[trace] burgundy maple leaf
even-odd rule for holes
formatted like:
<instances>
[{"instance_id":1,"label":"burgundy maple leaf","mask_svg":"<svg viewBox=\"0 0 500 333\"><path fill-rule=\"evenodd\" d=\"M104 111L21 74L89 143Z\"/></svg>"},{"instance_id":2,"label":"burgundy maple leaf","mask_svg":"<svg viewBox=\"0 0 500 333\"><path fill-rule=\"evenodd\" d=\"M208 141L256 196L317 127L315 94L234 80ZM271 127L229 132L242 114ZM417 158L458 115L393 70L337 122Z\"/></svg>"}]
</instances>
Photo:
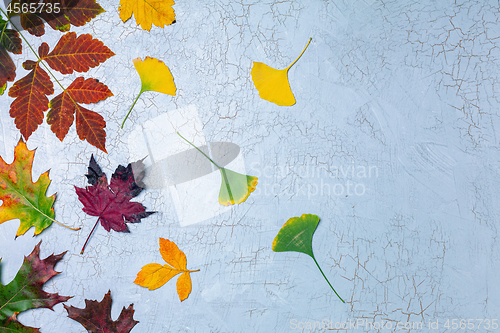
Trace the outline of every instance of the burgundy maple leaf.
<instances>
[{"instance_id":1,"label":"burgundy maple leaf","mask_svg":"<svg viewBox=\"0 0 500 333\"><path fill-rule=\"evenodd\" d=\"M79 199L84 206L83 211L92 216L98 216L98 219L82 249L81 254L82 254L91 235L99 223L109 232L112 229L119 232L130 232L125 223L139 223L144 218L155 212L146 212L146 208L141 203L129 201L138 195L144 189L135 182L140 182L140 179L135 180L132 163L126 167L119 165L113 174L109 186L106 176L97 163L92 155L86 176L90 185L85 188L79 188L74 186Z\"/></svg>"},{"instance_id":2,"label":"burgundy maple leaf","mask_svg":"<svg viewBox=\"0 0 500 333\"><path fill-rule=\"evenodd\" d=\"M82 324L86 328L89 333L129 333L138 322L133 319L134 311L132 303L128 308L123 308L117 321L113 321L111 317L111 307L112 299L109 290L101 302L94 300L85 300L86 306L83 310L72 306L64 306L67 311L70 318Z\"/></svg>"}]
</instances>

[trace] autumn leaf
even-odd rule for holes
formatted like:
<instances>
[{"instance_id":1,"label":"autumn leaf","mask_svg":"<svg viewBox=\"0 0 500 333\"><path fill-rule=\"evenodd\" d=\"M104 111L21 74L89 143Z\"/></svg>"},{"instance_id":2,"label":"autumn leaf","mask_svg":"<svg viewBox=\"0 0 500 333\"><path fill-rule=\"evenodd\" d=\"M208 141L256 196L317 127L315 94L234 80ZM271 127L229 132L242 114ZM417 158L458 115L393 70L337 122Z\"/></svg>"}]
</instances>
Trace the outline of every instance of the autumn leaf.
<instances>
[{"instance_id":1,"label":"autumn leaf","mask_svg":"<svg viewBox=\"0 0 500 333\"><path fill-rule=\"evenodd\" d=\"M111 293L109 290L101 302L94 300L85 300L86 305L84 309L77 308L72 306L64 306L68 313L68 317L80 323L90 333L129 333L133 328L139 322L133 319L134 311L132 303L127 309L124 306L117 320L113 321L111 317L111 310L112 302Z\"/></svg>"},{"instance_id":2,"label":"autumn leaf","mask_svg":"<svg viewBox=\"0 0 500 333\"><path fill-rule=\"evenodd\" d=\"M49 110L49 101L47 96L54 93L53 84L48 74L41 66L41 61L45 61L51 68L65 74L70 74L74 72L85 72L105 61L114 54L100 41L87 34L77 37L75 33L71 32L61 37L53 51L49 53L50 49L48 44L42 43L38 51L40 60L36 62L28 60L23 63L24 68L31 71L28 75L16 82L9 90L9 96L16 98L11 105L10 114L15 120L16 127L20 130L23 137L27 140L43 121L45 111ZM91 144L106 152L105 146L106 134L104 130L106 124L103 117L95 112L83 107L77 103L96 103L114 94L103 84L94 79L83 80L80 76L67 89L53 99L50 104L51 110L48 115L48 122L52 130L62 142L76 116L75 122L78 136L82 140L86 140Z\"/></svg>"},{"instance_id":3,"label":"autumn leaf","mask_svg":"<svg viewBox=\"0 0 500 333\"><path fill-rule=\"evenodd\" d=\"M55 216L53 205L55 201L56 194L49 197L44 196L50 183L49 175L49 171L44 172L34 184L32 181L32 176L31 169L34 158L34 151L28 150L26 145L21 139L14 151L14 160L11 164L7 164L0 156L0 198L3 202L0 208L0 224L13 219L20 219L20 225L16 237L23 235L32 227L35 227L35 235L37 235L50 226L54 222L61 224L54 220Z\"/></svg>"},{"instance_id":4,"label":"autumn leaf","mask_svg":"<svg viewBox=\"0 0 500 333\"><path fill-rule=\"evenodd\" d=\"M24 4L30 5L32 3L41 3L35 13L28 12L20 14L21 22L22 27L32 34L38 37L42 36L45 32L44 21L53 29L65 32L69 30L71 25L77 27L81 27L100 14L105 10L94 0L35 0L13 0L12 5L17 2L22 6Z\"/></svg>"},{"instance_id":5,"label":"autumn leaf","mask_svg":"<svg viewBox=\"0 0 500 333\"><path fill-rule=\"evenodd\" d=\"M163 28L165 25L169 25L175 22L175 13L172 7L175 4L173 0L120 0L119 15L123 22L125 22L130 19L133 14L138 25L141 25L141 28L150 32L152 25Z\"/></svg>"},{"instance_id":6,"label":"autumn leaf","mask_svg":"<svg viewBox=\"0 0 500 333\"><path fill-rule=\"evenodd\" d=\"M14 63L8 53L9 52L16 54L22 54L22 42L17 31L11 29L7 29L7 21L4 21L0 16L0 95L2 95L6 88L7 81L14 81L16 74L16 68Z\"/></svg>"},{"instance_id":7,"label":"autumn leaf","mask_svg":"<svg viewBox=\"0 0 500 333\"><path fill-rule=\"evenodd\" d=\"M9 96L15 98L10 107L10 116L15 119L16 126L20 131L24 138L27 140L43 121L44 113L49 108L49 101L47 96L54 93L53 83L45 70L41 68L40 63L28 60L23 63L23 68L32 72L16 82L9 90Z\"/></svg>"},{"instance_id":8,"label":"autumn leaf","mask_svg":"<svg viewBox=\"0 0 500 333\"><path fill-rule=\"evenodd\" d=\"M73 71L80 72L86 72L91 68L93 68L104 62L115 54L100 41L94 38L89 34L83 34L77 37L76 33L70 32L61 37L57 44L51 52L41 58L53 69L58 71L63 74L72 74Z\"/></svg>"},{"instance_id":9,"label":"autumn leaf","mask_svg":"<svg viewBox=\"0 0 500 333\"><path fill-rule=\"evenodd\" d=\"M163 61L147 56L143 62L141 58L137 58L133 60L134 65L141 79L141 90L127 114L122 123L121 128L123 128L125 122L142 93L146 91L154 91L175 96L176 92L176 88L173 77L168 67L164 63Z\"/></svg>"},{"instance_id":10,"label":"autumn leaf","mask_svg":"<svg viewBox=\"0 0 500 333\"><path fill-rule=\"evenodd\" d=\"M144 266L138 274L134 282L135 283L150 290L154 290L162 286L175 276L182 273L182 274L177 281L177 292L182 303L188 297L191 292L192 288L190 273L199 271L200 270L187 270L187 259L184 253L179 249L175 243L167 239L159 238L161 256L167 264L163 265L159 264L149 264Z\"/></svg>"},{"instance_id":11,"label":"autumn leaf","mask_svg":"<svg viewBox=\"0 0 500 333\"><path fill-rule=\"evenodd\" d=\"M251 73L254 84L258 91L261 98L281 106L291 106L295 104L295 98L290 87L288 77L288 71L301 57L307 48L312 39L310 38L306 46L300 55L291 65L284 69L280 70L275 69L261 62L254 62Z\"/></svg>"},{"instance_id":12,"label":"autumn leaf","mask_svg":"<svg viewBox=\"0 0 500 333\"><path fill-rule=\"evenodd\" d=\"M51 129L62 142L74 120L75 112L76 114L76 119L75 123L78 135L81 140L87 140L89 143L106 152L105 146L106 134L104 130L106 124L102 116L95 112L82 107L77 103L96 103L103 100L113 95L107 86L94 79L85 79L79 76L65 91L51 100L49 104L50 110L47 115L47 123L51 125Z\"/></svg>"},{"instance_id":13,"label":"autumn leaf","mask_svg":"<svg viewBox=\"0 0 500 333\"><path fill-rule=\"evenodd\" d=\"M109 185L106 177L92 155L86 176L90 185L85 188L74 187L80 201L84 206L83 211L89 215L98 217L97 221L85 243L81 252L82 255L89 239L99 222L108 232L112 229L119 232L129 232L128 226L124 223L140 223L142 219L154 213L154 212L145 212L145 208L141 203L129 201L138 195L143 189L136 184L131 163L126 167L119 165L113 174Z\"/></svg>"},{"instance_id":14,"label":"autumn leaf","mask_svg":"<svg viewBox=\"0 0 500 333\"><path fill-rule=\"evenodd\" d=\"M312 249L312 238L319 222L319 217L316 215L308 214L304 214L300 217L292 217L285 223L278 233L273 242L272 249L275 252L285 252L290 251L303 253L308 255L313 259L323 276L330 286L331 288L343 303L345 303L343 299L338 294L328 280L319 265L314 256Z\"/></svg>"},{"instance_id":15,"label":"autumn leaf","mask_svg":"<svg viewBox=\"0 0 500 333\"><path fill-rule=\"evenodd\" d=\"M226 206L243 203L256 188L258 181L257 177L241 174L225 168L221 167L217 164L201 150L185 138L179 133L177 133L179 136L196 149L218 168L221 174L221 185L218 200L220 204Z\"/></svg>"},{"instance_id":16,"label":"autumn leaf","mask_svg":"<svg viewBox=\"0 0 500 333\"><path fill-rule=\"evenodd\" d=\"M27 310L39 308L45 308L52 309L54 305L66 301L72 297L60 296L54 293L46 293L42 288L46 282L59 273L54 270L55 265L60 261L66 252L58 255L51 255L41 261L39 256L40 250L40 243L37 244L31 254L25 258L23 264L13 280L7 285L0 284L0 332L26 332L31 333L40 332L39 330L31 327L27 327L17 321L17 315L22 312Z\"/></svg>"}]
</instances>

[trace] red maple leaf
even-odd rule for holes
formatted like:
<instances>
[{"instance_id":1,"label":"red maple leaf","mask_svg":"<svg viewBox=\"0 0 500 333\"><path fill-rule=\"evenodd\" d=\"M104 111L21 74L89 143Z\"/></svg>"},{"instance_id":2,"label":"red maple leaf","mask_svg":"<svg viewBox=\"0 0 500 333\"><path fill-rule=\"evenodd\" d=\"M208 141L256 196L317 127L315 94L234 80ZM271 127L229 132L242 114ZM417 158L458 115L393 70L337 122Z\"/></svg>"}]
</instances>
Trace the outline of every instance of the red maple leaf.
<instances>
[{"instance_id":1,"label":"red maple leaf","mask_svg":"<svg viewBox=\"0 0 500 333\"><path fill-rule=\"evenodd\" d=\"M90 185L85 188L75 188L78 197L84 206L83 211L89 215L98 217L97 221L82 249L81 254L82 254L90 237L100 221L107 232L112 229L119 232L130 232L125 223L138 223L144 218L155 212L146 212L146 209L141 203L129 201L138 195L144 189L138 186L134 177L132 163L126 167L119 165L113 175L109 185L106 177L92 155L86 176Z\"/></svg>"},{"instance_id":2,"label":"red maple leaf","mask_svg":"<svg viewBox=\"0 0 500 333\"><path fill-rule=\"evenodd\" d=\"M111 309L112 299L109 290L101 302L94 300L85 300L86 305L84 309L77 308L72 306L69 307L65 305L64 306L68 313L68 317L76 321L77 321L85 327L89 333L129 333L135 325L140 322L133 319L134 311L132 303L127 309L124 306L117 321L113 321L111 317Z\"/></svg>"},{"instance_id":3,"label":"red maple leaf","mask_svg":"<svg viewBox=\"0 0 500 333\"><path fill-rule=\"evenodd\" d=\"M96 103L113 95L107 86L94 79L88 79L86 80L82 77L78 77L65 91L51 100L49 105L50 109L47 115L47 123L51 125L51 129L62 142L74 120L75 112L76 114L76 125L77 133L81 140L87 140L89 143L106 152L105 146L106 134L104 130L106 124L102 116L95 112L82 107L79 103Z\"/></svg>"}]
</instances>

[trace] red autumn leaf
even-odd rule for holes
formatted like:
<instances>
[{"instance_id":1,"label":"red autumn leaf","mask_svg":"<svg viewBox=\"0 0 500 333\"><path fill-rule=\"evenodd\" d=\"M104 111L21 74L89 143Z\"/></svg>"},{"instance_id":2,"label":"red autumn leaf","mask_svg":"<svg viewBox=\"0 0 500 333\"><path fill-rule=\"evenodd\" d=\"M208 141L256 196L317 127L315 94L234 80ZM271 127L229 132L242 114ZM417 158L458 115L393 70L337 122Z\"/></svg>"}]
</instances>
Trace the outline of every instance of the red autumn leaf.
<instances>
[{"instance_id":1,"label":"red autumn leaf","mask_svg":"<svg viewBox=\"0 0 500 333\"><path fill-rule=\"evenodd\" d=\"M51 129L62 142L73 122L75 113L76 113L76 125L77 133L81 140L87 140L89 143L106 152L105 145L106 134L104 130L106 124L102 116L95 112L82 107L77 103L96 103L103 100L113 95L107 86L94 79L85 79L79 76L65 91L51 100L49 104L50 110L47 115L47 123L51 125Z\"/></svg>"},{"instance_id":2,"label":"red autumn leaf","mask_svg":"<svg viewBox=\"0 0 500 333\"><path fill-rule=\"evenodd\" d=\"M89 238L99 223L109 232L112 229L119 232L129 232L128 226L124 223L138 223L144 218L155 212L146 212L146 209L141 203L129 201L138 195L144 189L137 185L133 172L132 163L125 167L119 165L113 175L109 185L106 177L92 155L89 165L87 177L90 185L85 188L79 188L74 186L79 199L84 206L83 211L89 215L98 217L97 221L82 249L81 253L82 255Z\"/></svg>"},{"instance_id":3,"label":"red autumn leaf","mask_svg":"<svg viewBox=\"0 0 500 333\"><path fill-rule=\"evenodd\" d=\"M94 38L89 34L84 34L77 37L76 33L70 32L61 37L61 38L51 53L50 53L42 58L51 68L60 72L63 74L71 74L75 71L80 72L85 72L92 68L97 66L102 63L115 54L100 41Z\"/></svg>"},{"instance_id":4,"label":"red autumn leaf","mask_svg":"<svg viewBox=\"0 0 500 333\"><path fill-rule=\"evenodd\" d=\"M25 3L29 5L32 3L41 4L35 13L28 13L21 14L21 23L22 27L32 34L38 37L42 36L45 32L43 19L51 27L55 30L59 30L64 32L69 30L71 25L78 27L82 26L98 15L104 12L103 8L94 0L35 0L18 0L21 6Z\"/></svg>"},{"instance_id":5,"label":"red autumn leaf","mask_svg":"<svg viewBox=\"0 0 500 333\"><path fill-rule=\"evenodd\" d=\"M113 321L111 317L111 311L112 299L109 290L101 302L94 300L85 300L86 305L84 309L77 308L72 306L69 307L65 305L64 306L68 313L68 317L76 321L77 321L85 327L89 333L129 333L135 325L140 322L133 319L134 311L132 303L127 309L124 306L117 321Z\"/></svg>"},{"instance_id":6,"label":"red autumn leaf","mask_svg":"<svg viewBox=\"0 0 500 333\"><path fill-rule=\"evenodd\" d=\"M6 85L7 81L14 81L16 74L16 68L14 63L8 53L9 52L16 54L22 54L22 42L17 31L10 29L6 29L7 22L0 18L0 96L4 92Z\"/></svg>"},{"instance_id":7,"label":"red autumn leaf","mask_svg":"<svg viewBox=\"0 0 500 333\"><path fill-rule=\"evenodd\" d=\"M23 137L27 140L31 135L43 121L44 113L48 108L49 101L47 95L54 94L53 84L50 79L48 74L41 68L39 63L29 60L23 62L23 67L27 70L32 70L29 74L16 82L9 90L9 96L15 98L10 107L10 116L15 119L16 127L20 130ZM39 47L39 53L43 53L43 48Z\"/></svg>"},{"instance_id":8,"label":"red autumn leaf","mask_svg":"<svg viewBox=\"0 0 500 333\"><path fill-rule=\"evenodd\" d=\"M46 293L42 288L46 282L59 273L53 270L58 261L60 261L65 253L57 255L51 255L41 261L39 257L40 249L40 242L28 257L25 257L23 264L13 280L7 285L0 284L0 332L26 332L31 333L39 332L38 329L27 327L17 321L17 314L30 309L43 308L47 308L52 309L54 305L72 298L52 293Z\"/></svg>"}]
</instances>

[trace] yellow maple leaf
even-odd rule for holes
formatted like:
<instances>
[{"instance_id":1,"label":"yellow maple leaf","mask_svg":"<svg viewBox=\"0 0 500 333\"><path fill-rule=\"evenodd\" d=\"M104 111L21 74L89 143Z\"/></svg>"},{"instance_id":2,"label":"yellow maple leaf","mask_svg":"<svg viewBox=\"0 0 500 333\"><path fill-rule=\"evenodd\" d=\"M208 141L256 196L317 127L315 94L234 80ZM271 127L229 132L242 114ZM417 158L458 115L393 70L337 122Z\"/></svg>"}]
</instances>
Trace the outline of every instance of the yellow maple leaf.
<instances>
[{"instance_id":1,"label":"yellow maple leaf","mask_svg":"<svg viewBox=\"0 0 500 333\"><path fill-rule=\"evenodd\" d=\"M290 87L288 77L288 71L301 57L307 48L312 39L311 37L302 52L296 60L291 65L284 69L280 70L275 69L261 62L253 62L253 67L251 73L254 84L258 91L261 98L281 106L291 106L295 104L295 99Z\"/></svg>"},{"instance_id":2,"label":"yellow maple leaf","mask_svg":"<svg viewBox=\"0 0 500 333\"><path fill-rule=\"evenodd\" d=\"M159 238L160 248L160 253L167 264L163 265L154 263L145 265L137 275L134 283L152 290L156 289L162 286L175 276L181 273L183 274L177 279L177 292L181 301L184 301L189 295L192 289L190 273L199 271L200 270L187 270L187 260L185 254L181 251L179 249L175 243L167 239Z\"/></svg>"},{"instance_id":3,"label":"yellow maple leaf","mask_svg":"<svg viewBox=\"0 0 500 333\"><path fill-rule=\"evenodd\" d=\"M176 88L173 77L168 67L164 63L163 61L150 57L146 57L144 61L140 58L133 59L134 65L141 79L141 90L122 123L121 128L123 128L125 122L142 93L146 91L153 91L175 96L176 94Z\"/></svg>"},{"instance_id":4,"label":"yellow maple leaf","mask_svg":"<svg viewBox=\"0 0 500 333\"><path fill-rule=\"evenodd\" d=\"M142 29L149 31L152 25L163 28L165 25L169 25L175 22L175 13L172 7L175 3L173 0L120 0L119 15L123 22L126 22L134 14L137 24L141 26Z\"/></svg>"}]
</instances>

